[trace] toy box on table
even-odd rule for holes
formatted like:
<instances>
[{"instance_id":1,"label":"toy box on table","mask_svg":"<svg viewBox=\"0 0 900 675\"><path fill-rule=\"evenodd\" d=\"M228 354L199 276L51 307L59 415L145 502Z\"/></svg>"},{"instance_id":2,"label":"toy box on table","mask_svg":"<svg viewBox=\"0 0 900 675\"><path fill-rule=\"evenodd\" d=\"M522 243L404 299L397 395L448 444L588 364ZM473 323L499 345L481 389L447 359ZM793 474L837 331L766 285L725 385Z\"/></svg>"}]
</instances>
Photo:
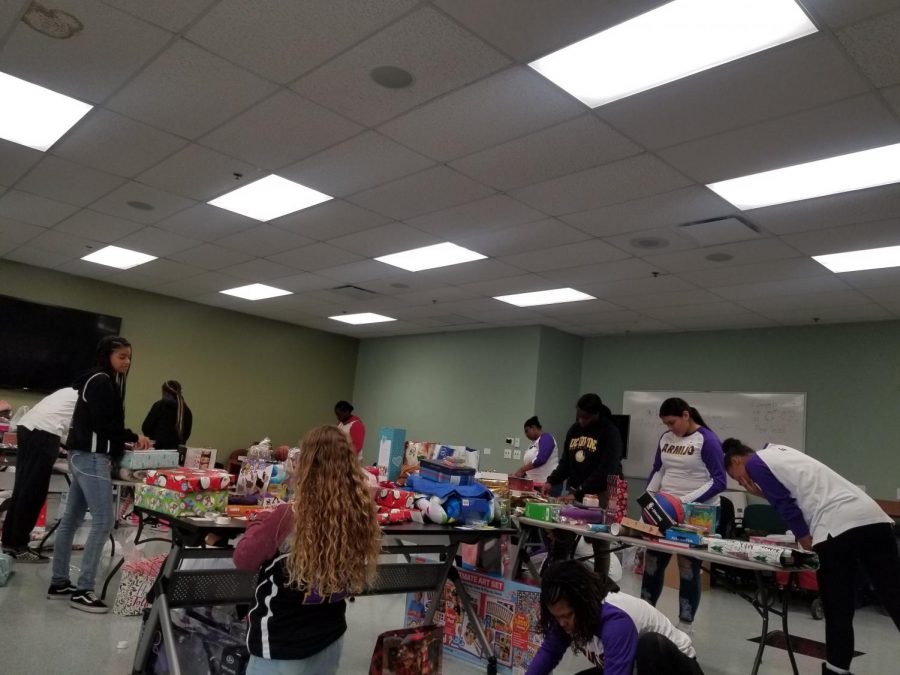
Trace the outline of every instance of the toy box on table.
<instances>
[{"instance_id":1,"label":"toy box on table","mask_svg":"<svg viewBox=\"0 0 900 675\"><path fill-rule=\"evenodd\" d=\"M181 492L196 492L208 490L226 490L230 484L233 477L224 470L210 469L176 468L178 469L156 469L148 471L145 481L147 485L153 485Z\"/></svg>"},{"instance_id":2,"label":"toy box on table","mask_svg":"<svg viewBox=\"0 0 900 675\"><path fill-rule=\"evenodd\" d=\"M471 485L475 483L475 478L476 470L463 464L455 463L444 463L446 461L420 460L420 472L422 476L436 482L443 483L448 483L454 485Z\"/></svg>"},{"instance_id":3,"label":"toy box on table","mask_svg":"<svg viewBox=\"0 0 900 675\"><path fill-rule=\"evenodd\" d=\"M226 490L210 490L195 492L181 492L154 485L136 485L135 492L135 506L163 513L176 517L198 515L202 515L211 512L221 513L225 512L228 501L228 494Z\"/></svg>"},{"instance_id":4,"label":"toy box on table","mask_svg":"<svg viewBox=\"0 0 900 675\"><path fill-rule=\"evenodd\" d=\"M119 467L133 470L148 469L173 468L178 467L179 463L178 450L154 449L150 450L126 450L124 454L119 461Z\"/></svg>"}]
</instances>

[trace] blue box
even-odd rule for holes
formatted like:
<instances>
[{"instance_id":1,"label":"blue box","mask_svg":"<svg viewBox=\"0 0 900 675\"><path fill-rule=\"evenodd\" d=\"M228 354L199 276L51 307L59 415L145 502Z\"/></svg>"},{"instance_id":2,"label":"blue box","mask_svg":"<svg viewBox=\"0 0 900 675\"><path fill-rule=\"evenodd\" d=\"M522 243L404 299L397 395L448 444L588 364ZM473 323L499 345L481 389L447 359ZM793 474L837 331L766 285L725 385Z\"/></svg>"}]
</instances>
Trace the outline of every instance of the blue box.
<instances>
[{"instance_id":1,"label":"blue box","mask_svg":"<svg viewBox=\"0 0 900 675\"><path fill-rule=\"evenodd\" d=\"M377 464L380 480L395 481L399 476L404 461L405 453L406 429L382 427L379 431L379 439Z\"/></svg>"}]
</instances>

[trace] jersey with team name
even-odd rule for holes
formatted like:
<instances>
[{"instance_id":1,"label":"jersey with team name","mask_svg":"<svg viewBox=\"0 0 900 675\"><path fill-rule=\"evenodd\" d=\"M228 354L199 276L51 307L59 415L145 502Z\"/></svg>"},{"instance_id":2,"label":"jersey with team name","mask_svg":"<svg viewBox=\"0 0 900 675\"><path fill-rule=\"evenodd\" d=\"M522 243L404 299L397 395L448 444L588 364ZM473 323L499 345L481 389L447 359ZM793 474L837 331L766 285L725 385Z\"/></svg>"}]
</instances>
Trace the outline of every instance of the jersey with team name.
<instances>
[{"instance_id":1,"label":"jersey with team name","mask_svg":"<svg viewBox=\"0 0 900 675\"><path fill-rule=\"evenodd\" d=\"M726 488L726 477L724 467L724 456L719 439L712 431L701 426L697 431L686 436L679 436L670 430L662 435L659 441L647 488L649 492L665 492L677 497L683 502L702 502L714 505L719 503L719 493Z\"/></svg>"}]
</instances>

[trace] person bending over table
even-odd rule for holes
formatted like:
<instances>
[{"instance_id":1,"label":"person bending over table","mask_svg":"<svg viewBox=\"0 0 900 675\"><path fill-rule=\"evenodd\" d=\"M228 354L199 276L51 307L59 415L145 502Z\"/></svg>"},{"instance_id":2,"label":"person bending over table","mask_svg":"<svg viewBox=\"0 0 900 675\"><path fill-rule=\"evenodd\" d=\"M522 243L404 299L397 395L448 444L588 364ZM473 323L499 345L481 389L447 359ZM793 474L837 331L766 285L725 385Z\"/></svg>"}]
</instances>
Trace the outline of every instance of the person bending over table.
<instances>
[{"instance_id":1,"label":"person bending over table","mask_svg":"<svg viewBox=\"0 0 900 675\"><path fill-rule=\"evenodd\" d=\"M525 675L547 675L556 667L569 647L586 655L594 667L581 672L577 675L631 675L635 670L640 675L702 675L690 637L672 626L669 620L647 602L621 592L616 584L605 577L594 573L576 561L566 561L552 565L542 579L540 603L540 622L544 640Z\"/></svg>"},{"instance_id":2,"label":"person bending over table","mask_svg":"<svg viewBox=\"0 0 900 675\"><path fill-rule=\"evenodd\" d=\"M347 594L361 592L373 580L380 549L380 531L376 519L375 505L362 469L347 434L333 425L313 428L304 438L295 474L295 499L250 523L233 556L236 567L245 570L260 570L254 605L249 614L247 645L251 655L246 675L332 675L338 672L343 636L347 627L345 615Z\"/></svg>"},{"instance_id":3,"label":"person bending over table","mask_svg":"<svg viewBox=\"0 0 900 675\"><path fill-rule=\"evenodd\" d=\"M543 489L545 495L554 487L567 479L571 494L566 497L581 502L585 494L597 494L602 505L606 503L607 483L609 476L621 476L622 439L611 418L611 411L602 402L601 398L595 392L581 395L576 404L576 421L568 430L558 466L548 477ZM576 534L567 531L557 530L551 532L553 540L549 553L550 562L571 558L574 552ZM610 542L592 540L595 572L606 576L609 568Z\"/></svg>"},{"instance_id":4,"label":"person bending over table","mask_svg":"<svg viewBox=\"0 0 900 675\"><path fill-rule=\"evenodd\" d=\"M662 402L659 411L660 420L668 429L659 440L651 473L648 479L647 491L669 493L684 503L699 502L710 505L719 505L719 495L726 487L723 452L719 439L706 425L698 411L681 398L669 398ZM693 622L699 605L701 593L701 561L679 554L679 629L689 634L693 633ZM647 550L645 556L645 569L642 581L641 597L655 606L662 592L666 568L672 556L668 553Z\"/></svg>"},{"instance_id":5,"label":"person bending over table","mask_svg":"<svg viewBox=\"0 0 900 675\"><path fill-rule=\"evenodd\" d=\"M789 527L803 548L814 550L818 555L820 566L816 573L826 621L826 662L822 664L822 673L848 673L854 650L853 618L855 607L855 575L857 564L862 566L876 590L879 598L896 625L900 630L900 557L893 529L893 521L866 493L822 463L795 449L782 445L769 444L757 452L732 437L724 441L725 465L729 475L751 493L767 499Z\"/></svg>"}]
</instances>

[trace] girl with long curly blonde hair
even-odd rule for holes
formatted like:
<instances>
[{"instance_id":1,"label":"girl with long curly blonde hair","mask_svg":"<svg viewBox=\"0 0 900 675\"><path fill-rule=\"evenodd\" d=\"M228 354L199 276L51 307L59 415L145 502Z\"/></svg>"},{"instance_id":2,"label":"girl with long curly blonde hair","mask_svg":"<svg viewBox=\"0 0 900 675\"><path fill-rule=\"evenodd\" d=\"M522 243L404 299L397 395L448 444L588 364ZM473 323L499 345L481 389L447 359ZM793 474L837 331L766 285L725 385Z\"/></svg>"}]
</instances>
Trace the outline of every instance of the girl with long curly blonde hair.
<instances>
[{"instance_id":1,"label":"girl with long curly blonde hair","mask_svg":"<svg viewBox=\"0 0 900 675\"><path fill-rule=\"evenodd\" d=\"M380 549L380 534L375 515L375 505L356 455L345 433L332 425L313 428L305 435L294 475L295 497L293 503L282 505L250 524L235 550L234 559L237 568L260 571L255 604L249 615L248 647L251 654L247 675L285 673L327 675L337 672L343 634L346 630L345 599L349 594L362 592L373 579Z\"/></svg>"}]
</instances>

